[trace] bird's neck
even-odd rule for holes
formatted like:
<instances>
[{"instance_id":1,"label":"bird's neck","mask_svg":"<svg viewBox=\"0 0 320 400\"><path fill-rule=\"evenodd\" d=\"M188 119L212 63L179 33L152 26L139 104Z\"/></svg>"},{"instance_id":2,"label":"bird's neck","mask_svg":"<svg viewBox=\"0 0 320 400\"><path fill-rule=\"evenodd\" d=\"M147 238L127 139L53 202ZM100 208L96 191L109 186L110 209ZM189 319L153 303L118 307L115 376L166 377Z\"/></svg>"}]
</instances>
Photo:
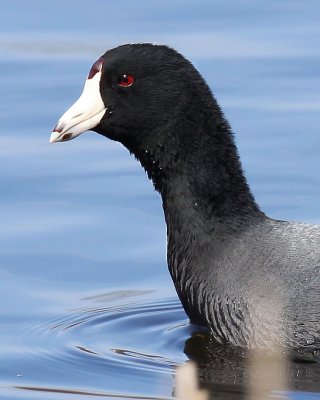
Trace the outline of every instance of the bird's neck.
<instances>
[{"instance_id":1,"label":"bird's neck","mask_svg":"<svg viewBox=\"0 0 320 400\"><path fill-rule=\"evenodd\" d=\"M151 145L136 154L155 186L162 196L164 211L169 233L174 230L179 232L192 230L196 228L209 232L227 230L231 231L244 228L246 224L251 224L255 219L263 216L256 203L250 191L241 167L236 146L229 125L213 98L210 113L206 113L201 109L194 120L187 117L188 113L180 115L178 127L174 124L158 129L167 129L166 139L154 146ZM154 132L154 137L162 137Z\"/></svg>"},{"instance_id":2,"label":"bird's neck","mask_svg":"<svg viewBox=\"0 0 320 400\"><path fill-rule=\"evenodd\" d=\"M203 112L203 106L190 112L180 113L179 118L172 118L171 121L180 121L176 124L173 122L158 129L166 130L165 136L159 132L154 132L144 146L132 149L153 182L156 190L161 194L167 227L168 249L168 266L179 296L184 307L192 322L201 325L206 324L200 311L202 306L199 302L200 298L206 299L206 295L201 292L209 269L216 268L214 260L225 247L226 242L232 243L233 239L258 221L265 217L256 204L243 173L231 131L218 106L212 98L212 104L207 105L208 112ZM210 268L205 258L210 253Z\"/></svg>"}]
</instances>

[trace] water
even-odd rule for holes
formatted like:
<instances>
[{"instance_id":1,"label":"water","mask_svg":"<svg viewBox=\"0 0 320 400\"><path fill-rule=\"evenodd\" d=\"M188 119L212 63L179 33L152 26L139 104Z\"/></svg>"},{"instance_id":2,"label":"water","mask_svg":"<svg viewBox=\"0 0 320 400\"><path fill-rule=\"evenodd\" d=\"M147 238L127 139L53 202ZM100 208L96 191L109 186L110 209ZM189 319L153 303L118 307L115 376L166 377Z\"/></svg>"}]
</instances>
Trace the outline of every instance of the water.
<instances>
[{"instance_id":1,"label":"water","mask_svg":"<svg viewBox=\"0 0 320 400\"><path fill-rule=\"evenodd\" d=\"M170 44L191 59L210 84L233 127L246 173L258 202L269 215L279 218L320 223L319 200L320 192L319 164L320 58L320 27L318 19L320 4L316 1L291 0L262 2L253 0L205 1L135 2L128 1L104 2L2 0L0 20L0 94L1 98L0 171L1 192L0 203L1 226L0 235L0 399L71 399L104 397L119 398L170 398L174 390L174 367L193 358L201 363L200 376L220 399L240 398L247 369L244 355L211 344L210 339L190 325L179 303L167 270L165 258L165 228L159 198L136 161L119 145L91 133L61 145L49 145L49 134L57 119L80 93L84 79L93 61L108 48L126 42L147 41ZM288 396L292 399L316 399L320 391L319 364L299 364L290 362L286 365L291 381Z\"/></svg>"}]
</instances>

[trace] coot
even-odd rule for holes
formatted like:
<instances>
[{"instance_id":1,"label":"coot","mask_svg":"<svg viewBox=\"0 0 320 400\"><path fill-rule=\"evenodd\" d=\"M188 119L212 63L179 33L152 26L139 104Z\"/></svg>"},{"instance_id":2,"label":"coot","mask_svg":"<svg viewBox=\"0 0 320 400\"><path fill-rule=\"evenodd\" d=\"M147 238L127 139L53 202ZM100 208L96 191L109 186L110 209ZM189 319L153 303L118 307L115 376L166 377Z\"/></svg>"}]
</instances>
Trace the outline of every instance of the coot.
<instances>
[{"instance_id":1,"label":"coot","mask_svg":"<svg viewBox=\"0 0 320 400\"><path fill-rule=\"evenodd\" d=\"M51 142L61 142L72 139L87 130L92 130L113 140L119 141L138 159L161 196L167 228L168 267L181 302L192 323L210 328L215 339L220 342L227 342L237 346L266 348L275 344L292 348L305 348L316 349L320 347L320 310L319 299L320 277L320 226L275 220L268 217L258 208L244 176L231 129L209 88L197 70L180 54L167 46L147 44L126 44L108 51L93 64L86 81L82 95L61 118L51 134Z\"/></svg>"}]
</instances>

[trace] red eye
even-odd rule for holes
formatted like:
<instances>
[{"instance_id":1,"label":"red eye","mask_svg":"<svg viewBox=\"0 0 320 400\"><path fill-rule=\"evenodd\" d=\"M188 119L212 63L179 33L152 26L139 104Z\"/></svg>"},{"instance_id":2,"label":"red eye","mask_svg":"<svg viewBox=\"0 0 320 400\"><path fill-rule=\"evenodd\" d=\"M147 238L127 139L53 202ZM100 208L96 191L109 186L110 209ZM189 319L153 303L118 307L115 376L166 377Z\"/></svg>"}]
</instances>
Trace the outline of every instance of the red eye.
<instances>
[{"instance_id":1,"label":"red eye","mask_svg":"<svg viewBox=\"0 0 320 400\"><path fill-rule=\"evenodd\" d=\"M124 74L119 80L118 84L122 87L128 87L132 86L135 80L135 78L131 75Z\"/></svg>"}]
</instances>

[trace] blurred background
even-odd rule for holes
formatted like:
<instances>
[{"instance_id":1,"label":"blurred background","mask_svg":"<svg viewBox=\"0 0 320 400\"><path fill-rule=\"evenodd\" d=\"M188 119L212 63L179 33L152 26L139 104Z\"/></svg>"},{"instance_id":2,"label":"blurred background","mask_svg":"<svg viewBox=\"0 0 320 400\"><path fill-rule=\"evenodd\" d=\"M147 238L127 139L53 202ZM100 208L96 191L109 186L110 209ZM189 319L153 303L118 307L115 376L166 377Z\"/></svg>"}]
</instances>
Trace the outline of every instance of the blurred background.
<instances>
[{"instance_id":1,"label":"blurred background","mask_svg":"<svg viewBox=\"0 0 320 400\"><path fill-rule=\"evenodd\" d=\"M320 4L317 0L288 0L263 2L256 0L219 0L124 1L1 0L0 27L0 221L0 399L67 399L78 398L79 394L144 398L163 398L172 396L174 366L189 359L185 346L193 331L177 298L166 267L166 234L160 199L138 163L119 145L91 132L64 144L49 145L49 136L57 120L79 95L90 66L106 49L125 43L149 42L171 45L193 62L211 87L233 129L245 171L257 201L265 212L275 218L320 223L319 131L320 117L320 26L319 22ZM302 391L320 391L315 375L306 368ZM239 371L239 376L231 378L226 370L220 383L241 382L246 369L241 363L229 366ZM287 395L298 400L300 394L291 387ZM316 398L320 393L303 393L304 398Z\"/></svg>"}]
</instances>

